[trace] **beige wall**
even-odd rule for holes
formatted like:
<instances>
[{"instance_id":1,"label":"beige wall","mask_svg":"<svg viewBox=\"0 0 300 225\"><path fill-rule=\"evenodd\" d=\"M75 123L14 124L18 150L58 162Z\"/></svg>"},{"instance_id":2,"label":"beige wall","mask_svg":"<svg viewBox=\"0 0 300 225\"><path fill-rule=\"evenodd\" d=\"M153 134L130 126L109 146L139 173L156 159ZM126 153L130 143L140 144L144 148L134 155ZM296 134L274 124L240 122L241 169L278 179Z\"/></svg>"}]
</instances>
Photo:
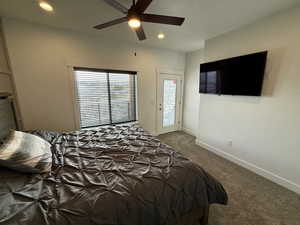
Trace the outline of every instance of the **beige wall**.
<instances>
[{"instance_id":1,"label":"beige wall","mask_svg":"<svg viewBox=\"0 0 300 225\"><path fill-rule=\"evenodd\" d=\"M155 112L156 68L171 69L178 69L183 70L185 65L185 54L171 51L151 48L147 48L126 44L111 42L108 40L103 40L96 36L90 36L70 31L55 29L49 27L26 23L14 20L4 19L4 31L7 39L8 49L14 73L17 92L20 104L20 108L25 129L73 130L75 125L74 120L74 114L73 101L71 90L70 74L67 65L132 70L136 70L140 72L139 83L139 101L140 119L142 126L151 132L155 132ZM137 56L133 56L136 50Z\"/></svg>"},{"instance_id":2,"label":"beige wall","mask_svg":"<svg viewBox=\"0 0 300 225\"><path fill-rule=\"evenodd\" d=\"M183 111L183 130L188 133L197 137L199 124L198 125L199 109L200 100L199 89L199 83L200 63L202 63L204 59L204 48L202 50L191 52L186 55L185 84L184 92Z\"/></svg>"},{"instance_id":3,"label":"beige wall","mask_svg":"<svg viewBox=\"0 0 300 225\"><path fill-rule=\"evenodd\" d=\"M10 78L11 77L5 74L1 74L1 71L0 73L0 92L7 92L12 93L11 83Z\"/></svg>"},{"instance_id":4,"label":"beige wall","mask_svg":"<svg viewBox=\"0 0 300 225\"><path fill-rule=\"evenodd\" d=\"M300 165L299 161L300 151L300 46L300 7L265 19L256 23L207 41L204 56L206 62L255 52L265 50L269 52L263 91L264 97L221 96L213 95L200 95L199 120L197 143L223 156L299 193L300 193ZM198 72L193 75L198 77ZM194 60L193 56L190 60Z\"/></svg>"}]
</instances>

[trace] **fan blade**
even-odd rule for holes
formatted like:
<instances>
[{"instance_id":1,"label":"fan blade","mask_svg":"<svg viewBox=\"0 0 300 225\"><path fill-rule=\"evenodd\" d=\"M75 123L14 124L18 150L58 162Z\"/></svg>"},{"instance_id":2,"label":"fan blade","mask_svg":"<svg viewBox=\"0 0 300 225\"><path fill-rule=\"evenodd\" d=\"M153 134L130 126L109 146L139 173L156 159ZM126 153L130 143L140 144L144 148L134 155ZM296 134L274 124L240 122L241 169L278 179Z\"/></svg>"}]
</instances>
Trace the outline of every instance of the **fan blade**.
<instances>
[{"instance_id":1,"label":"fan blade","mask_svg":"<svg viewBox=\"0 0 300 225\"><path fill-rule=\"evenodd\" d=\"M93 27L96 29L101 29L109 27L114 25L119 24L128 20L128 18L126 17L121 17L123 18L116 19L106 23L95 26Z\"/></svg>"},{"instance_id":2,"label":"fan blade","mask_svg":"<svg viewBox=\"0 0 300 225\"><path fill-rule=\"evenodd\" d=\"M183 21L184 23L185 18L169 16L160 15L152 14L142 14L140 17L142 21L146 22L155 23L165 24L172 25L182 25Z\"/></svg>"},{"instance_id":3,"label":"fan blade","mask_svg":"<svg viewBox=\"0 0 300 225\"><path fill-rule=\"evenodd\" d=\"M141 26L137 29L135 29L137 35L139 40L141 41L146 39L146 36L144 30L142 26Z\"/></svg>"},{"instance_id":4,"label":"fan blade","mask_svg":"<svg viewBox=\"0 0 300 225\"><path fill-rule=\"evenodd\" d=\"M153 0L138 0L138 2L134 5L131 7L129 11L135 12L136 14L140 14L144 12L148 7L152 1Z\"/></svg>"},{"instance_id":5,"label":"fan blade","mask_svg":"<svg viewBox=\"0 0 300 225\"><path fill-rule=\"evenodd\" d=\"M115 0L102 0L104 1L111 6L121 12L125 14L129 13L128 12L128 9L124 6Z\"/></svg>"}]
</instances>

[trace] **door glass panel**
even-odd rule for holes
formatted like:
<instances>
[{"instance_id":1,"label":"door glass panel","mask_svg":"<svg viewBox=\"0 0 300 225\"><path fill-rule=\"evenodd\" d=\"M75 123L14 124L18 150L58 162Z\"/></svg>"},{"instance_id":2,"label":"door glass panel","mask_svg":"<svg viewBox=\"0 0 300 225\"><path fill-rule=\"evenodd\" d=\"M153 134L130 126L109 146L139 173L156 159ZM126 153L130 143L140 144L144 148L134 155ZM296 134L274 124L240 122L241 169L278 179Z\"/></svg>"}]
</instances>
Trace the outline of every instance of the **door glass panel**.
<instances>
[{"instance_id":1,"label":"door glass panel","mask_svg":"<svg viewBox=\"0 0 300 225\"><path fill-rule=\"evenodd\" d=\"M176 80L164 80L163 85L163 127L167 127L172 126L175 124L176 110L176 89L177 85Z\"/></svg>"}]
</instances>

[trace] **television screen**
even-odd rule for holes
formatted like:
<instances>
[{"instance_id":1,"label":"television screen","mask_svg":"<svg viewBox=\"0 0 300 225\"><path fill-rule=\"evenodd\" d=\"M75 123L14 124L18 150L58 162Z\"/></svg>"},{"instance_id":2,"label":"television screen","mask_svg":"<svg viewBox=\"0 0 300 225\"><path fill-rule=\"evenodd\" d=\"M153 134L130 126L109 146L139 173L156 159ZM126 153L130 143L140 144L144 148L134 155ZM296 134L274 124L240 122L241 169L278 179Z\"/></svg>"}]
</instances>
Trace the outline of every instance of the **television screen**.
<instances>
[{"instance_id":1,"label":"television screen","mask_svg":"<svg viewBox=\"0 0 300 225\"><path fill-rule=\"evenodd\" d=\"M226 59L213 62L205 63L200 65L200 93L216 94L221 95L236 95L257 96L261 96L262 87L263 83L265 68L267 56L267 51Z\"/></svg>"}]
</instances>

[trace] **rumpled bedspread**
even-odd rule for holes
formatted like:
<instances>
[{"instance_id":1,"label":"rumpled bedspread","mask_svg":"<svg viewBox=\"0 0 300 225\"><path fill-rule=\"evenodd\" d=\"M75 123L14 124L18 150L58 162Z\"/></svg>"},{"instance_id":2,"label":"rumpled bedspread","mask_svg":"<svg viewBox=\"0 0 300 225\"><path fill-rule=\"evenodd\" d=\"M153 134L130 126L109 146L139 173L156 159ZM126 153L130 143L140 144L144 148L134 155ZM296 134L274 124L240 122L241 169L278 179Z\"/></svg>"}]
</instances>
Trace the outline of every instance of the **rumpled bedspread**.
<instances>
[{"instance_id":1,"label":"rumpled bedspread","mask_svg":"<svg viewBox=\"0 0 300 225\"><path fill-rule=\"evenodd\" d=\"M227 195L221 184L201 168L167 145L162 143L155 137L149 134L137 125L124 125L122 126L110 126L89 130L84 130L66 133L60 133L44 131L35 131L31 133L42 137L52 144L53 162L52 171L47 174L23 174L0 167L0 225L20 224L25 225L173 225L183 216L195 209L203 209L214 203L227 204Z\"/></svg>"}]
</instances>

